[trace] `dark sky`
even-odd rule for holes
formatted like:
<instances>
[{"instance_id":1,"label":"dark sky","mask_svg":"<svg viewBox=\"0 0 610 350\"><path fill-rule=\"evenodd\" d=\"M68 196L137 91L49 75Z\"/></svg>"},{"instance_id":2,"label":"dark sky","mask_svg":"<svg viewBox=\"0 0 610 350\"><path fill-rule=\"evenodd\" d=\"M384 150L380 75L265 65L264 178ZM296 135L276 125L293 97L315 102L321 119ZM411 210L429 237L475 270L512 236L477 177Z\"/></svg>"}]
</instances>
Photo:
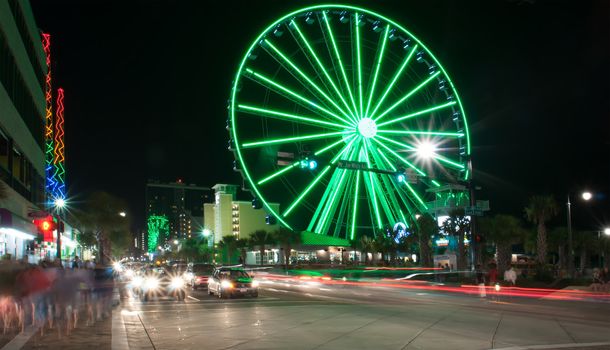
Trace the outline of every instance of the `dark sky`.
<instances>
[{"instance_id":1,"label":"dark sky","mask_svg":"<svg viewBox=\"0 0 610 350\"><path fill-rule=\"evenodd\" d=\"M52 34L55 84L66 89L66 154L70 193L77 196L90 190L105 190L128 199L137 227L143 227L144 186L148 178L172 181L179 177L188 182L211 186L217 182L241 183L240 175L232 171L233 155L226 150L228 135L224 129L231 81L247 47L266 26L284 14L315 2L293 1L123 1L63 1L31 0L38 26ZM493 210L521 215L527 197L533 194L553 194L564 204L567 191L594 190L600 192L594 204L575 203L576 220L588 229L610 224L610 1L406 1L344 2L364 6L400 22L432 50L452 77L460 93L469 118L476 183L483 188L477 196L490 199Z\"/></svg>"}]
</instances>

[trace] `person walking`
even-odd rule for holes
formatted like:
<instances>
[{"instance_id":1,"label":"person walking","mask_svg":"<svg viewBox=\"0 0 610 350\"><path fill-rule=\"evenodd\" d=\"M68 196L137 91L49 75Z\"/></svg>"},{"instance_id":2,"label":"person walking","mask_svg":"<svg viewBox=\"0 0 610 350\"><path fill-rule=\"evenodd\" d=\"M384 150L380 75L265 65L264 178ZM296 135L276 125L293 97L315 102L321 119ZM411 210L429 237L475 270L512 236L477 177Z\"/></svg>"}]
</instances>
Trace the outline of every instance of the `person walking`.
<instances>
[{"instance_id":1,"label":"person walking","mask_svg":"<svg viewBox=\"0 0 610 350\"><path fill-rule=\"evenodd\" d=\"M509 269L504 272L504 280L509 286L514 287L516 284L517 274L512 265L510 265Z\"/></svg>"},{"instance_id":2,"label":"person walking","mask_svg":"<svg viewBox=\"0 0 610 350\"><path fill-rule=\"evenodd\" d=\"M481 268L481 265L477 264L476 266L475 275L475 282L478 286L479 292L479 296L482 298L486 297L485 282L485 275Z\"/></svg>"}]
</instances>

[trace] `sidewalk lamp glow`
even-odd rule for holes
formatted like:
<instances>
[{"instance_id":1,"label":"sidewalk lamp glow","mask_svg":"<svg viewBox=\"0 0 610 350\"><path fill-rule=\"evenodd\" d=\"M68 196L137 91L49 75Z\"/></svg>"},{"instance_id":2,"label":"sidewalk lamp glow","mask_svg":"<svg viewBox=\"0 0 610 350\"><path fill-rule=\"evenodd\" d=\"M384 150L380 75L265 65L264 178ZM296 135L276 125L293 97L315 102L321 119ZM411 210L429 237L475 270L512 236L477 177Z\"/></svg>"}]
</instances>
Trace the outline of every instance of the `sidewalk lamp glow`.
<instances>
[{"instance_id":1,"label":"sidewalk lamp glow","mask_svg":"<svg viewBox=\"0 0 610 350\"><path fill-rule=\"evenodd\" d=\"M54 205L58 208L62 208L64 207L66 203L64 199L62 198L56 198L54 202Z\"/></svg>"},{"instance_id":2,"label":"sidewalk lamp glow","mask_svg":"<svg viewBox=\"0 0 610 350\"><path fill-rule=\"evenodd\" d=\"M603 233L608 236L610 236L610 227L606 227L605 229L604 227Z\"/></svg>"},{"instance_id":3,"label":"sidewalk lamp glow","mask_svg":"<svg viewBox=\"0 0 610 350\"><path fill-rule=\"evenodd\" d=\"M122 217L126 217L126 213L125 212L121 212L118 214Z\"/></svg>"},{"instance_id":4,"label":"sidewalk lamp glow","mask_svg":"<svg viewBox=\"0 0 610 350\"><path fill-rule=\"evenodd\" d=\"M202 235L205 237L209 237L211 233L211 230L210 230L206 228L207 229L203 229Z\"/></svg>"},{"instance_id":5,"label":"sidewalk lamp glow","mask_svg":"<svg viewBox=\"0 0 610 350\"><path fill-rule=\"evenodd\" d=\"M582 198L586 201L590 201L588 200L592 199L592 193L587 191L582 193Z\"/></svg>"},{"instance_id":6,"label":"sidewalk lamp glow","mask_svg":"<svg viewBox=\"0 0 610 350\"><path fill-rule=\"evenodd\" d=\"M173 242L174 245L178 245L179 242L176 238Z\"/></svg>"}]
</instances>

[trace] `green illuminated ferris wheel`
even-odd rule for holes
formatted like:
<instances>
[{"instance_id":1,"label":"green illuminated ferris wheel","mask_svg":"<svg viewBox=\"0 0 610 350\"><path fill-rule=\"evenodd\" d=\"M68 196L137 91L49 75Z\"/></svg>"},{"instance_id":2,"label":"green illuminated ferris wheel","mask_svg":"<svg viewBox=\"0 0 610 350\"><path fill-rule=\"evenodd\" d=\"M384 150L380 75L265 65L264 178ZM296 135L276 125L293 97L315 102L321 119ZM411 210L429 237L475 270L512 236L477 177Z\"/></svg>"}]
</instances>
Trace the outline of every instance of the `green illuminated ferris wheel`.
<instances>
[{"instance_id":1,"label":"green illuminated ferris wheel","mask_svg":"<svg viewBox=\"0 0 610 350\"><path fill-rule=\"evenodd\" d=\"M457 92L445 69L425 45L402 26L383 16L361 8L338 5L321 5L302 9L286 15L273 23L252 43L241 62L232 87L229 109L230 147L236 156L236 164L253 194L280 223L289 228L353 239L361 232L410 222L410 217L428 210L427 202L434 198L433 189L451 183L468 180L472 174L469 168L470 142L464 110ZM280 203L279 210L275 209L268 203Z\"/></svg>"}]
</instances>

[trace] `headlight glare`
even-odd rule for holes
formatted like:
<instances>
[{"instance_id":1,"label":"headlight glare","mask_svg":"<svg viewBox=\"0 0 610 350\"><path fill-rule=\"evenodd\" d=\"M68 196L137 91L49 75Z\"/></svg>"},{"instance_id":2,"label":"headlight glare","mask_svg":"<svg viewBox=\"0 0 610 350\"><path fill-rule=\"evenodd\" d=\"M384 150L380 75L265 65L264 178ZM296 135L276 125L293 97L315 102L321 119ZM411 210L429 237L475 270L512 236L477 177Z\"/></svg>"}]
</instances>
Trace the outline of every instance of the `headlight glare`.
<instances>
[{"instance_id":1,"label":"headlight glare","mask_svg":"<svg viewBox=\"0 0 610 350\"><path fill-rule=\"evenodd\" d=\"M144 287L149 290L153 290L158 288L159 286L159 280L156 278L150 277L152 278L147 278L144 282Z\"/></svg>"},{"instance_id":2,"label":"headlight glare","mask_svg":"<svg viewBox=\"0 0 610 350\"><path fill-rule=\"evenodd\" d=\"M229 281L227 280L223 280L221 283L221 287L224 288L233 288L233 284Z\"/></svg>"},{"instance_id":3,"label":"headlight glare","mask_svg":"<svg viewBox=\"0 0 610 350\"><path fill-rule=\"evenodd\" d=\"M257 288L259 287L259 281L255 280L253 280L252 283L252 287Z\"/></svg>"},{"instance_id":4,"label":"headlight glare","mask_svg":"<svg viewBox=\"0 0 610 350\"><path fill-rule=\"evenodd\" d=\"M179 277L176 277L171 280L171 285L170 283L171 288L175 289L179 289L184 287L185 283L183 279Z\"/></svg>"},{"instance_id":5,"label":"headlight glare","mask_svg":"<svg viewBox=\"0 0 610 350\"><path fill-rule=\"evenodd\" d=\"M131 282L132 286L138 288L142 286L143 282L143 281L142 277L138 276L135 276L132 280Z\"/></svg>"}]
</instances>

